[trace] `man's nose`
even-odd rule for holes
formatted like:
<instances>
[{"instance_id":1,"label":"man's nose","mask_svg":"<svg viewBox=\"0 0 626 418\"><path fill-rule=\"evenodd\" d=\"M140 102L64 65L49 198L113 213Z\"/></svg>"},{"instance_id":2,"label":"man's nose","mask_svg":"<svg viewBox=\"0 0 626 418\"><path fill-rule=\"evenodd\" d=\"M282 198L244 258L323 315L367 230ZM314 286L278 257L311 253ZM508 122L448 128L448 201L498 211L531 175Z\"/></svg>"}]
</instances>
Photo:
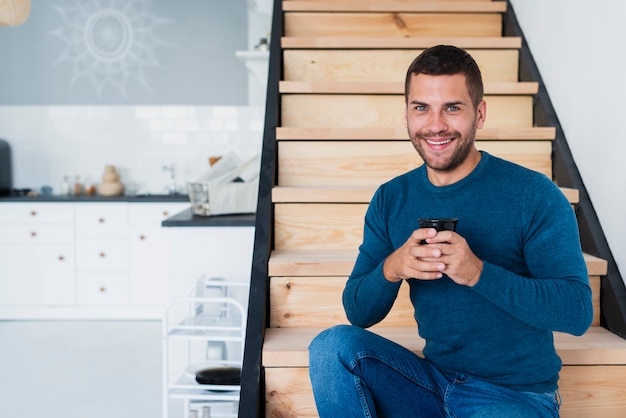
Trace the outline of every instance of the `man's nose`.
<instances>
[{"instance_id":1,"label":"man's nose","mask_svg":"<svg viewBox=\"0 0 626 418\"><path fill-rule=\"evenodd\" d=\"M429 117L427 126L427 130L434 133L444 132L448 130L447 119L446 121L445 115L440 112L432 112Z\"/></svg>"}]
</instances>

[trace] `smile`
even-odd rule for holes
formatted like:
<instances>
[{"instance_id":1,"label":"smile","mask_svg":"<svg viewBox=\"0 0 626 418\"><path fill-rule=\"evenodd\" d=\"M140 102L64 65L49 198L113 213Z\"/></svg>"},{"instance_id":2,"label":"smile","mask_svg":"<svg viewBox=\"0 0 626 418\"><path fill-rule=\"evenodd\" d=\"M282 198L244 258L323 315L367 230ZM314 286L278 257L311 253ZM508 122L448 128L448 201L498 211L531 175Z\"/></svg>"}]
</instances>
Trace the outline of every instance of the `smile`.
<instances>
[{"instance_id":1,"label":"smile","mask_svg":"<svg viewBox=\"0 0 626 418\"><path fill-rule=\"evenodd\" d=\"M452 139L443 140L441 141L437 141L430 139L426 139L426 143L427 142L432 145L444 145L449 143L452 142Z\"/></svg>"}]
</instances>

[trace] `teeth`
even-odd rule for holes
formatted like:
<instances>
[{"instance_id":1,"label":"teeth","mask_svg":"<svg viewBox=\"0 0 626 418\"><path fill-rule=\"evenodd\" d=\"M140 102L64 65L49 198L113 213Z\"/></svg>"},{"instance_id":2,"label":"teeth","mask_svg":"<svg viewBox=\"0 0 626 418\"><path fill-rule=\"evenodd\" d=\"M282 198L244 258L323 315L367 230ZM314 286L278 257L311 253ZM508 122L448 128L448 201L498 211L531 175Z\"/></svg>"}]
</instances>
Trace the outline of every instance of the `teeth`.
<instances>
[{"instance_id":1,"label":"teeth","mask_svg":"<svg viewBox=\"0 0 626 418\"><path fill-rule=\"evenodd\" d=\"M425 140L430 144L435 145L442 145L447 144L451 142L451 139L446 140L437 142L439 141L427 140L429 139Z\"/></svg>"}]
</instances>

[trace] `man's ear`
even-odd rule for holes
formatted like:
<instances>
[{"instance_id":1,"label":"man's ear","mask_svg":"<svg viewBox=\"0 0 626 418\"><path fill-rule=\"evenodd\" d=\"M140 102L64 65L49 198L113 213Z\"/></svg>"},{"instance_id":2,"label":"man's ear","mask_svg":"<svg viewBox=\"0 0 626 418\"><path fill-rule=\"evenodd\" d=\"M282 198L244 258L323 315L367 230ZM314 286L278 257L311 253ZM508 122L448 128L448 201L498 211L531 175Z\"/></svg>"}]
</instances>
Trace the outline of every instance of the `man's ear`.
<instances>
[{"instance_id":1,"label":"man's ear","mask_svg":"<svg viewBox=\"0 0 626 418\"><path fill-rule=\"evenodd\" d=\"M478 129L482 129L484 125L486 118L487 107L486 103L483 99L479 105L478 104L476 115L477 119L476 124L476 128Z\"/></svg>"}]
</instances>

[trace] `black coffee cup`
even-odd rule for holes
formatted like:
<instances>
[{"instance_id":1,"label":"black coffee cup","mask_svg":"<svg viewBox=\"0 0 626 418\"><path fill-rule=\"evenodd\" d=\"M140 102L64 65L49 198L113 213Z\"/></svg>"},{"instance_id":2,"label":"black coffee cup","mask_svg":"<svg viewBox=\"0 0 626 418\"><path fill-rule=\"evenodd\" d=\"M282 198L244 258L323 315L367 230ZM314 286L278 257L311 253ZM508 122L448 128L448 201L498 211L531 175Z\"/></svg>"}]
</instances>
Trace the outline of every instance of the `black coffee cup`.
<instances>
[{"instance_id":1,"label":"black coffee cup","mask_svg":"<svg viewBox=\"0 0 626 418\"><path fill-rule=\"evenodd\" d=\"M455 231L458 220L458 218L418 218L419 228L433 228L438 231L442 231L446 230ZM426 244L426 240L422 240L421 244Z\"/></svg>"},{"instance_id":2,"label":"black coffee cup","mask_svg":"<svg viewBox=\"0 0 626 418\"><path fill-rule=\"evenodd\" d=\"M458 218L418 218L419 228L434 228L438 231L442 231L446 230L455 231L458 220Z\"/></svg>"}]
</instances>

